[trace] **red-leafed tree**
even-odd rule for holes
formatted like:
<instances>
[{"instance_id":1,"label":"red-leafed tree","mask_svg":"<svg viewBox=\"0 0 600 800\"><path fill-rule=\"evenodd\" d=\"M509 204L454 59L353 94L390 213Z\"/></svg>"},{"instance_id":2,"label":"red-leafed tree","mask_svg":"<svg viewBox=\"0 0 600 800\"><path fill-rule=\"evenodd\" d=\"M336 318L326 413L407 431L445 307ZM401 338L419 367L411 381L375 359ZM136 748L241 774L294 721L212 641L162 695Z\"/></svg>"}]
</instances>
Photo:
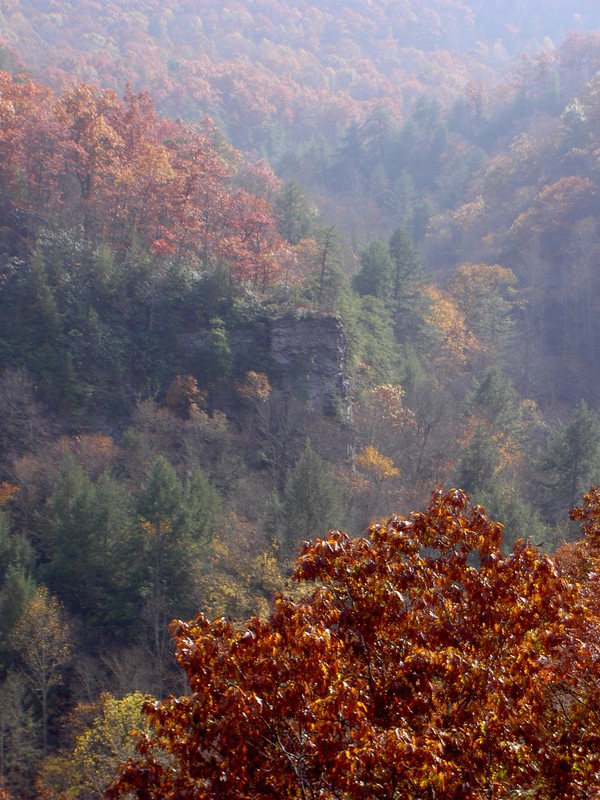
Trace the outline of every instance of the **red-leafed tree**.
<instances>
[{"instance_id":1,"label":"red-leafed tree","mask_svg":"<svg viewBox=\"0 0 600 800\"><path fill-rule=\"evenodd\" d=\"M303 548L294 578L315 588L298 602L279 596L267 621L253 617L241 631L224 619L210 623L203 615L188 623L173 623L178 660L189 680L190 694L145 705L152 732L139 737L137 757L126 764L110 792L112 798L298 798L392 798L470 800L521 796L595 798L600 779L600 738L597 731L599 661L597 616L584 601L581 587L549 558L521 540L509 556L499 551L502 527L492 521L460 491L436 492L427 510L371 526L368 537L352 539L338 531Z\"/></svg>"},{"instance_id":2,"label":"red-leafed tree","mask_svg":"<svg viewBox=\"0 0 600 800\"><path fill-rule=\"evenodd\" d=\"M199 270L215 265L228 266L235 281L248 282L263 288L275 278L283 245L270 200L236 184L239 155L224 142L209 119L198 126L160 118L148 95L127 90L122 101L115 92L80 83L59 96L31 80L0 73L0 212L25 214L28 234L34 239L41 227L70 225L94 245L104 244L121 254L135 242L157 258L184 259ZM267 173L259 182L260 170L256 170L256 182L262 195L268 190Z\"/></svg>"},{"instance_id":3,"label":"red-leafed tree","mask_svg":"<svg viewBox=\"0 0 600 800\"><path fill-rule=\"evenodd\" d=\"M258 286L263 288L270 283L278 268L278 254L283 251L284 243L278 232L272 206L264 200L240 189L231 198L231 218L234 224L229 242L230 246L229 257L238 276L246 279Z\"/></svg>"}]
</instances>

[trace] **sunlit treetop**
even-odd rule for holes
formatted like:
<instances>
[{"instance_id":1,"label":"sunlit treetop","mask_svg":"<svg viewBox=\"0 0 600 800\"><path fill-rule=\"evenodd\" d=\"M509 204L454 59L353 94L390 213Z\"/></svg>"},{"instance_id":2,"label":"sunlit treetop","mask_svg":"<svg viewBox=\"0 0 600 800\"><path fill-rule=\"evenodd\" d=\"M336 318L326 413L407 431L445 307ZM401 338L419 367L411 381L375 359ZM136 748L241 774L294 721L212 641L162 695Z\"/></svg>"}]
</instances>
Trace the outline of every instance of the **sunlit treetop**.
<instances>
[{"instance_id":1,"label":"sunlit treetop","mask_svg":"<svg viewBox=\"0 0 600 800\"><path fill-rule=\"evenodd\" d=\"M140 737L137 757L125 765L110 797L167 798L393 798L508 798L524 792L539 798L588 798L600 779L600 744L595 717L598 699L597 619L581 599L581 588L554 561L522 540L508 556L500 551L502 529L460 491L436 492L427 510L371 526L367 537L352 538L338 530L302 548L294 578L306 587L307 595L297 602L279 596L268 619L252 618L241 631L223 618L212 622L201 616L188 623L173 623L177 658L189 681L190 694L145 706L154 732Z\"/></svg>"}]
</instances>

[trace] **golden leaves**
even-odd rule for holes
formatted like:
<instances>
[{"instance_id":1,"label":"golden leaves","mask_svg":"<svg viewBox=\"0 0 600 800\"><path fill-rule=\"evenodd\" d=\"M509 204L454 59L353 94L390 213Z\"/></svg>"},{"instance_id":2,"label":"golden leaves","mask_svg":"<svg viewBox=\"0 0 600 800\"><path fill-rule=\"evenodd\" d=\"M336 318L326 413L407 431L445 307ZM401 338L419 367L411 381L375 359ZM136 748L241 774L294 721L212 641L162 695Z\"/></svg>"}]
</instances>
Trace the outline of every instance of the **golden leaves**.
<instances>
[{"instance_id":1,"label":"golden leaves","mask_svg":"<svg viewBox=\"0 0 600 800\"><path fill-rule=\"evenodd\" d=\"M450 296L445 294L436 287L430 285L426 287L426 292L432 301L431 310L428 314L428 320L439 336L439 355L434 355L434 360L439 363L443 363L448 359L461 366L466 364L480 351L480 346L472 332L468 330L464 316Z\"/></svg>"},{"instance_id":2,"label":"golden leaves","mask_svg":"<svg viewBox=\"0 0 600 800\"><path fill-rule=\"evenodd\" d=\"M194 412L200 409L205 409L207 405L206 393L198 388L196 379L191 375L176 375L168 388L165 400L165 406L178 413L185 418L191 417Z\"/></svg>"},{"instance_id":3,"label":"golden leaves","mask_svg":"<svg viewBox=\"0 0 600 800\"><path fill-rule=\"evenodd\" d=\"M392 459L388 458L380 453L375 447L368 445L357 454L355 460L356 464L372 475L376 480L384 480L400 476L400 470L394 466Z\"/></svg>"}]
</instances>

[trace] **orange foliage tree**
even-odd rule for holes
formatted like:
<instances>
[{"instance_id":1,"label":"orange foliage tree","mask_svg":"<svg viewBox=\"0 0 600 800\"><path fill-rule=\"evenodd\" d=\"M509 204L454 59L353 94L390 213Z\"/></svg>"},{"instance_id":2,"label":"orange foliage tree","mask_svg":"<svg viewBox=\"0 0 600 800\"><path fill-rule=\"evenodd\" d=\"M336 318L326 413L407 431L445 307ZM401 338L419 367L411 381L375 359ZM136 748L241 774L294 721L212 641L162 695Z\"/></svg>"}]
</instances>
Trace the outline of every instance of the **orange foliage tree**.
<instances>
[{"instance_id":1,"label":"orange foliage tree","mask_svg":"<svg viewBox=\"0 0 600 800\"><path fill-rule=\"evenodd\" d=\"M198 125L161 119L148 95L127 90L122 100L113 90L102 90L82 83L58 96L27 77L14 78L0 71L0 213L17 210L27 215L28 234L34 239L39 227L69 219L92 244L104 243L118 253L140 245L157 258L184 259L200 269L217 264L227 264L235 280L264 288L275 278L284 249L270 201L262 195L270 193L267 174L259 184L260 168L254 169L259 196L236 185L239 156L222 138L208 118Z\"/></svg>"},{"instance_id":2,"label":"orange foliage tree","mask_svg":"<svg viewBox=\"0 0 600 800\"><path fill-rule=\"evenodd\" d=\"M431 306L426 316L431 328L435 345L435 350L431 357L432 363L441 368L451 364L453 369L462 368L471 361L480 350L480 344L472 331L468 328L464 315L450 295L431 285L426 287L426 295L430 298Z\"/></svg>"},{"instance_id":3,"label":"orange foliage tree","mask_svg":"<svg viewBox=\"0 0 600 800\"><path fill-rule=\"evenodd\" d=\"M487 518L481 506L471 506L464 492L439 490L426 510L370 527L368 537L352 539L338 530L304 547L296 566L295 579L314 588L300 601L278 596L268 619L251 618L241 631L224 619L211 622L201 615L189 623L173 623L177 658L189 681L190 694L145 704L152 732L138 736L138 755L127 763L108 794L113 798L215 798L280 799L387 798L465 800L527 796L539 798L592 798L600 784L600 739L597 728L599 662L597 618L582 599L582 590L554 561L521 540L509 556L499 550L503 527Z\"/></svg>"}]
</instances>

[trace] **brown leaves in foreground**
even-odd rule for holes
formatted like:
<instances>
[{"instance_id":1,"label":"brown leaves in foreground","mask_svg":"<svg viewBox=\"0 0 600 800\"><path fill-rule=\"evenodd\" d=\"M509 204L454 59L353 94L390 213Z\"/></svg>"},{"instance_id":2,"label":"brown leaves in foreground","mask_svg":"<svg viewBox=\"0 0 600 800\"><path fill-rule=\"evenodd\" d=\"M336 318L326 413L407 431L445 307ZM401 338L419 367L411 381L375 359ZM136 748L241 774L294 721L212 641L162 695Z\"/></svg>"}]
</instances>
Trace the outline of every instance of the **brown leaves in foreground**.
<instances>
[{"instance_id":1,"label":"brown leaves in foreground","mask_svg":"<svg viewBox=\"0 0 600 800\"><path fill-rule=\"evenodd\" d=\"M600 781L598 621L585 600L585 592L552 560L521 540L507 557L500 552L501 526L488 519L481 507L471 507L464 492L436 492L427 510L370 527L368 538L352 539L340 531L304 546L294 575L298 581L313 584L312 592L298 603L279 596L267 621L253 617L241 632L224 619L211 622L202 616L173 626L179 664L188 675L189 695L146 704L153 732L139 737L138 756L127 763L110 793L111 798L178 798L285 799L374 798L467 800L489 798L594 798Z\"/></svg>"}]
</instances>

